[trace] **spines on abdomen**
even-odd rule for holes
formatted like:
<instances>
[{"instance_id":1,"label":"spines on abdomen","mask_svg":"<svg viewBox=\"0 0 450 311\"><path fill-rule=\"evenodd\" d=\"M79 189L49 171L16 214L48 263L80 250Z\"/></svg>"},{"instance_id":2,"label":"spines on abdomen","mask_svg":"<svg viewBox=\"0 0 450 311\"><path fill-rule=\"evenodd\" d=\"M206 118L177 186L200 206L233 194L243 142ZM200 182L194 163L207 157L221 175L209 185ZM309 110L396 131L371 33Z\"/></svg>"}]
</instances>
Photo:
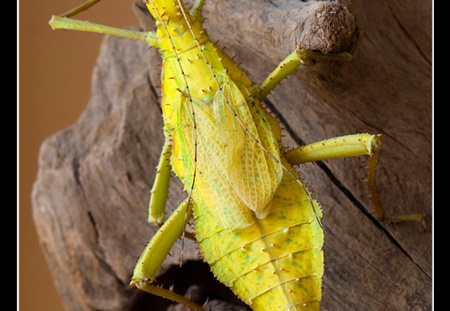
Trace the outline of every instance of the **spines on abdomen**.
<instances>
[{"instance_id":1,"label":"spines on abdomen","mask_svg":"<svg viewBox=\"0 0 450 311\"><path fill-rule=\"evenodd\" d=\"M323 231L316 218L322 215L316 215L315 211L320 213L320 209L315 202L311 202L297 183L286 178L274 198L272 212L264 219L258 219L254 216L254 223L247 228L230 231L221 229L217 219L205 209L196 209L196 225L197 239L206 260L210 265L213 272L219 280L229 287L245 302L251 306L253 310L319 310L319 305L321 298L321 280L323 272ZM200 215L201 210L205 211Z\"/></svg>"}]
</instances>

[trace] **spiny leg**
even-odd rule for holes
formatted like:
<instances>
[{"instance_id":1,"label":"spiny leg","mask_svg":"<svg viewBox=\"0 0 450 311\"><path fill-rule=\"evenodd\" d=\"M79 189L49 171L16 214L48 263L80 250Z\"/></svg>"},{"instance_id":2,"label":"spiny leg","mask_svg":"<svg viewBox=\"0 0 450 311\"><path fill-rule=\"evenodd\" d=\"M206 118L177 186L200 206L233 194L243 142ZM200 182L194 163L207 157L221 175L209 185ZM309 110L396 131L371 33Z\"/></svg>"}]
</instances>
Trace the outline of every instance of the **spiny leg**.
<instances>
[{"instance_id":1,"label":"spiny leg","mask_svg":"<svg viewBox=\"0 0 450 311\"><path fill-rule=\"evenodd\" d=\"M351 135L338 137L325 140L299 147L291 150L285 153L286 159L293 165L298 165L306 163L336 158L364 155L372 155L374 149L379 149L379 148L381 141L381 135L361 134L354 135Z\"/></svg>"},{"instance_id":2,"label":"spiny leg","mask_svg":"<svg viewBox=\"0 0 450 311\"><path fill-rule=\"evenodd\" d=\"M155 281L156 274L173 245L183 231L186 223L191 218L193 209L189 197L182 202L153 237L144 250L138 261L134 270L130 285L135 286L142 290L183 304L194 310L205 310L188 299L173 292L151 284Z\"/></svg>"},{"instance_id":3,"label":"spiny leg","mask_svg":"<svg viewBox=\"0 0 450 311\"><path fill-rule=\"evenodd\" d=\"M148 282L142 282L138 287L142 290L151 294L179 303L195 311L203 311L208 310L203 307L198 305L192 301L187 297L182 296L174 292L170 289L168 290L159 286L152 285ZM131 284L134 285L136 284Z\"/></svg>"},{"instance_id":4,"label":"spiny leg","mask_svg":"<svg viewBox=\"0 0 450 311\"><path fill-rule=\"evenodd\" d=\"M171 215L163 225L156 233L147 245L140 258L134 270L132 281L133 284L139 287L139 283L145 280L152 282L155 280L155 276L165 258L169 252L178 237L180 236L184 229L186 223L192 215L192 207L188 198L183 201Z\"/></svg>"},{"instance_id":5,"label":"spiny leg","mask_svg":"<svg viewBox=\"0 0 450 311\"><path fill-rule=\"evenodd\" d=\"M100 0L89 0L83 4L59 16L53 16L49 22L52 29L66 29L108 34L144 41L151 46L159 47L158 40L156 32L145 32L133 31L107 26L86 21L68 18L88 9Z\"/></svg>"},{"instance_id":6,"label":"spiny leg","mask_svg":"<svg viewBox=\"0 0 450 311\"><path fill-rule=\"evenodd\" d=\"M319 59L348 60L352 60L352 55L346 52L335 54L324 54L319 52L308 50L300 47L280 62L280 63L274 71L265 79L263 83L256 88L256 93L252 94L261 100L262 100L285 78L289 75L293 73L300 65L305 64L306 61L313 59Z\"/></svg>"},{"instance_id":7,"label":"spiny leg","mask_svg":"<svg viewBox=\"0 0 450 311\"><path fill-rule=\"evenodd\" d=\"M143 41L152 46L158 47L157 37L155 32L146 32L132 31L103 25L81 20L73 19L65 17L57 16L53 16L49 22L50 26L54 29L66 29L75 30L98 33L109 34Z\"/></svg>"},{"instance_id":8,"label":"spiny leg","mask_svg":"<svg viewBox=\"0 0 450 311\"><path fill-rule=\"evenodd\" d=\"M160 157L157 167L157 171L151 192L150 200L149 205L149 211L148 222L153 223L160 225L164 222L164 214L169 187L171 167L170 162L172 147L172 142L166 138Z\"/></svg>"},{"instance_id":9,"label":"spiny leg","mask_svg":"<svg viewBox=\"0 0 450 311\"><path fill-rule=\"evenodd\" d=\"M285 156L289 163L293 165L297 165L305 163L331 159L336 158L364 155L369 155L368 172L367 182L369 187L374 205L374 214L378 221L385 221L389 223L394 223L408 221L415 221L420 223L426 230L426 222L423 214L417 214L394 216L386 216L385 211L382 205L376 183L376 168L381 148L381 141L382 135L356 134L329 139L300 147L286 152Z\"/></svg>"}]
</instances>

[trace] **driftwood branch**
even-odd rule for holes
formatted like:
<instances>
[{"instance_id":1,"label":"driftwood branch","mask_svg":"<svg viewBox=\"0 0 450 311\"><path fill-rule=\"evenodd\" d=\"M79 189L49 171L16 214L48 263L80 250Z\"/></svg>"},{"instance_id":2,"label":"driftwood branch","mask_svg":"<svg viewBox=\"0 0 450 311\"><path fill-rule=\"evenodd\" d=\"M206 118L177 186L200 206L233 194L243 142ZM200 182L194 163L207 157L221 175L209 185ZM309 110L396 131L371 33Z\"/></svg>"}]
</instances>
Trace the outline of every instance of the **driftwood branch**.
<instances>
[{"instance_id":1,"label":"driftwood branch","mask_svg":"<svg viewBox=\"0 0 450 311\"><path fill-rule=\"evenodd\" d=\"M278 62L300 45L324 51L346 50L353 45L358 25L366 33L351 62L322 61L301 68L270 94L267 103L279 117L285 129L285 144L294 146L336 136L365 132L384 134L378 180L382 199L388 214L431 213L431 1L354 1L352 5L288 0L214 0L205 4L206 27L211 37L240 63L256 84L261 82ZM128 286L134 265L145 245L157 228L146 223L148 196L163 140L158 94L160 63L158 52L139 42L121 38L105 37L93 76L92 96L89 105L76 124L47 139L41 147L38 176L33 191L34 216L43 251L51 268L55 283L68 310L137 310L141 309L166 310L167 304ZM324 209L325 263L323 310L431 310L431 235L414 223L395 225L380 224L370 214L373 205L363 197L369 192L361 180L367 172L359 166L365 160L357 158L302 166L302 174ZM158 279L167 286L175 283L175 290L183 294L195 284L202 288L199 301L208 297L233 303L226 307L218 300L213 303L215 310L245 310L226 288L219 286L201 260L194 242L186 241L183 267L178 269L181 245L177 242ZM186 196L175 177L171 184L168 214ZM152 30L152 19L137 4L136 11L143 29Z\"/></svg>"}]
</instances>

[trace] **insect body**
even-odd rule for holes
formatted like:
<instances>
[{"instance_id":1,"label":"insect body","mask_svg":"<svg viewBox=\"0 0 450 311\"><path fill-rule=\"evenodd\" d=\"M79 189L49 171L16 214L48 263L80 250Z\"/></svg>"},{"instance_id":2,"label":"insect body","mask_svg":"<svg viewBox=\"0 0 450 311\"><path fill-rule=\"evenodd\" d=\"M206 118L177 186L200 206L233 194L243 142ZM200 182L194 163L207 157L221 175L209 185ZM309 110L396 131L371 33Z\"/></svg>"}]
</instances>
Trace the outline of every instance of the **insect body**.
<instances>
[{"instance_id":1,"label":"insect body","mask_svg":"<svg viewBox=\"0 0 450 311\"><path fill-rule=\"evenodd\" d=\"M164 223L145 249L135 268L131 284L141 289L185 304L198 311L202 308L171 292L152 285L157 271L175 241L182 233L192 215L195 220L196 238L205 259L218 279L230 288L254 310L319 310L321 298L321 280L323 272L323 232L320 222L322 215L321 210L292 166L308 162L338 157L361 155L371 155L368 180L375 204L376 217L386 219L379 201L374 178L381 136L362 134L340 137L301 147L287 152L281 142L281 130L276 119L262 107L261 101L280 81L295 70L306 58L327 57L320 54L299 48L286 58L261 85L256 85L218 48L211 42L202 25L203 18L201 12L205 0L197 0L189 11L180 0L147 0L146 5L156 21L157 32L133 32L70 19L76 9L63 17L52 17L52 28L69 28L108 33L139 39L160 49L163 61L162 109L163 113L165 142L160 159L150 202L149 221L163 224L171 169L181 179L188 196ZM344 53L333 57L348 59L352 56ZM412 220L421 220L421 215L413 215ZM404 216L390 220L405 220Z\"/></svg>"}]
</instances>

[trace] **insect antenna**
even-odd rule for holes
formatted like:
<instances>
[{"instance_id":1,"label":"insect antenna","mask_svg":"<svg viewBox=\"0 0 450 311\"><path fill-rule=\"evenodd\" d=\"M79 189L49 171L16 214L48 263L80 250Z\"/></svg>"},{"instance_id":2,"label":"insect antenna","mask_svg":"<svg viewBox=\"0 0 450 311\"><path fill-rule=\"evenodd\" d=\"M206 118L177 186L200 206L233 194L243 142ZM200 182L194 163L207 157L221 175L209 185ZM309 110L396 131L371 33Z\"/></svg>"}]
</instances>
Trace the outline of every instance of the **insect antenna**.
<instances>
[{"instance_id":1,"label":"insect antenna","mask_svg":"<svg viewBox=\"0 0 450 311\"><path fill-rule=\"evenodd\" d=\"M316 216L316 219L321 227L323 227L315 207L313 203L313 199L310 193L300 178L299 178L292 172L279 160L261 144L261 143L249 130L233 108L224 93L223 87L220 83L213 69L211 64L208 60L203 52L202 47L200 43L197 39L194 32L188 19L181 0L176 0L179 6L182 14L198 48L202 57L209 69L216 84L218 88L218 92L220 92L225 100L226 104L234 116L238 121L245 131L257 145L265 151L268 156L272 159L288 174L300 185L307 196L307 198ZM191 104L192 107L192 101Z\"/></svg>"}]
</instances>

